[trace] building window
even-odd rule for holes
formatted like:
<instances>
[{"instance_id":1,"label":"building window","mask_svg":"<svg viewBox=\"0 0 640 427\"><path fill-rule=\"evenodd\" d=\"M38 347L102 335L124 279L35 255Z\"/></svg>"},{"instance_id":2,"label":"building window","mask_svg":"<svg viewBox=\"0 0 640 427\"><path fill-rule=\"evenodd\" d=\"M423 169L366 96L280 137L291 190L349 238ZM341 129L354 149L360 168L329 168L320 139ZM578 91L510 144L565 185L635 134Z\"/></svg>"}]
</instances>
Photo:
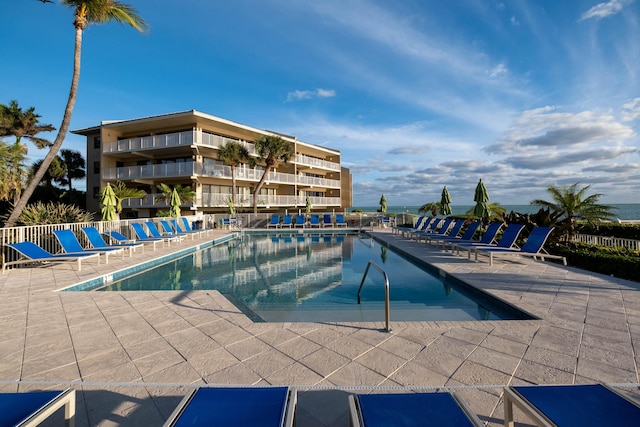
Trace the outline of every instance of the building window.
<instances>
[{"instance_id":1,"label":"building window","mask_svg":"<svg viewBox=\"0 0 640 427\"><path fill-rule=\"evenodd\" d=\"M93 173L96 174L100 174L100 163L101 162L97 161L93 163Z\"/></svg>"},{"instance_id":2,"label":"building window","mask_svg":"<svg viewBox=\"0 0 640 427\"><path fill-rule=\"evenodd\" d=\"M94 148L96 149L100 149L101 145L101 140L100 136L96 136L98 137L94 137L93 141L94 143Z\"/></svg>"},{"instance_id":3,"label":"building window","mask_svg":"<svg viewBox=\"0 0 640 427\"><path fill-rule=\"evenodd\" d=\"M100 194L100 187L96 186L94 186L93 189L93 197L94 199L98 199Z\"/></svg>"}]
</instances>

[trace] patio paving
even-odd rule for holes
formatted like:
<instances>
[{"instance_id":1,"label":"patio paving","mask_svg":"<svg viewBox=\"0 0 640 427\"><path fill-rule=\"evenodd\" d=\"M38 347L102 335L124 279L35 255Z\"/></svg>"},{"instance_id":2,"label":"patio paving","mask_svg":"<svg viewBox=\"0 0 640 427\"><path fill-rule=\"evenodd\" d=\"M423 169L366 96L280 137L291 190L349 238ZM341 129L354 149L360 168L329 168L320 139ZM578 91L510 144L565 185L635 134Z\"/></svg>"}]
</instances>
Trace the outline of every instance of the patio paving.
<instances>
[{"instance_id":1,"label":"patio paving","mask_svg":"<svg viewBox=\"0 0 640 427\"><path fill-rule=\"evenodd\" d=\"M384 321L367 323L254 323L217 291L55 292L61 288L207 241L211 237L185 241L179 244L135 254L132 258L111 257L108 265L85 263L80 273L70 264L14 269L0 276L0 391L9 392L74 387L77 391L77 426L161 425L188 391L199 385L287 385L297 387L299 395L295 421L297 426L348 426L347 395L352 393L456 390L489 427L503 424L502 386L510 384L564 384L600 382L617 385L624 393L637 394L640 335L640 284L555 264L523 259L477 263L392 234L389 229L374 229L376 237L530 313L541 320L517 321L394 322L391 308L392 333L381 332ZM525 421L516 410L517 421Z\"/></svg>"}]
</instances>

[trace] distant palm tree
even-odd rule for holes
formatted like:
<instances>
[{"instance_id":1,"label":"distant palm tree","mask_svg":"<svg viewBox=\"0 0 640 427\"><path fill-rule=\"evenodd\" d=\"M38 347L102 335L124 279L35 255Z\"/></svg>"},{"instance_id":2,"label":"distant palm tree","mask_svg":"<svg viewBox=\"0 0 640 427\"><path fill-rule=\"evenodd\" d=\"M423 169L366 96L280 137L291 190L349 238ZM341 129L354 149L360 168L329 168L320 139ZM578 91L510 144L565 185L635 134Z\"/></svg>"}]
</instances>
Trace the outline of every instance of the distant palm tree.
<instances>
[{"instance_id":1,"label":"distant palm tree","mask_svg":"<svg viewBox=\"0 0 640 427\"><path fill-rule=\"evenodd\" d=\"M13 226L51 163L58 153L64 140L70 124L72 114L76 99L80 73L82 40L83 32L89 24L99 24L113 21L128 25L141 32L147 27L142 18L137 15L137 11L133 7L115 0L60 0L64 4L74 10L75 19L73 23L75 30L75 41L73 75L67 103L57 137L36 174L25 190L15 206L5 225L7 227Z\"/></svg>"},{"instance_id":2,"label":"distant palm tree","mask_svg":"<svg viewBox=\"0 0 640 427\"><path fill-rule=\"evenodd\" d=\"M290 144L278 136L268 135L269 136L264 136L255 142L255 147L261 161L265 163L265 167L264 172L260 180L254 189L253 200L254 214L257 214L258 206L258 196L261 189L265 182L269 172L281 162L287 163L294 153L293 152Z\"/></svg>"},{"instance_id":3,"label":"distant palm tree","mask_svg":"<svg viewBox=\"0 0 640 427\"><path fill-rule=\"evenodd\" d=\"M126 199L133 199L135 198L140 199L146 197L146 191L127 187L125 183L121 181L117 181L112 186L117 201L116 210L117 214L120 214L122 211L122 201Z\"/></svg>"},{"instance_id":4,"label":"distant palm tree","mask_svg":"<svg viewBox=\"0 0 640 427\"><path fill-rule=\"evenodd\" d=\"M248 150L237 141L230 141L219 147L218 152L219 159L226 165L230 166L232 174L232 190L231 203L234 207L237 202L237 197L236 176L235 172L238 165L244 162L248 162L253 167L255 163L254 159L250 157Z\"/></svg>"},{"instance_id":5,"label":"distant palm tree","mask_svg":"<svg viewBox=\"0 0 640 427\"><path fill-rule=\"evenodd\" d=\"M63 148L60 152L60 157L65 167L65 176L63 181L68 187L69 191L73 190L72 181L75 180L84 178L86 175L85 166L86 168L85 160L80 152Z\"/></svg>"},{"instance_id":6,"label":"distant palm tree","mask_svg":"<svg viewBox=\"0 0 640 427\"><path fill-rule=\"evenodd\" d=\"M54 188L53 183L66 183L65 179L66 173L66 168L64 163L60 157L56 156L45 173L38 185L45 188L52 192ZM32 180L38 170L41 166L43 160L39 160L32 164L29 174L29 180Z\"/></svg>"},{"instance_id":7,"label":"distant palm tree","mask_svg":"<svg viewBox=\"0 0 640 427\"><path fill-rule=\"evenodd\" d=\"M575 183L567 187L557 186L549 186L547 189L553 201L549 201L538 199L531 201L530 204L550 209L557 217L558 225L564 228L565 234L568 240L572 239L576 232L577 226L576 221L580 220L592 223L613 218L615 215L611 212L615 207L596 203L598 199L604 195L599 193L584 197L590 188L589 184L581 189L577 188L580 183Z\"/></svg>"},{"instance_id":8,"label":"distant palm tree","mask_svg":"<svg viewBox=\"0 0 640 427\"><path fill-rule=\"evenodd\" d=\"M431 213L433 217L437 216L437 214L440 208L440 202L428 202L419 207L418 212L419 213L426 213L431 212Z\"/></svg>"},{"instance_id":9,"label":"distant palm tree","mask_svg":"<svg viewBox=\"0 0 640 427\"><path fill-rule=\"evenodd\" d=\"M35 107L31 107L25 111L19 107L17 100L12 100L9 105L0 104L0 136L16 136L15 144L20 144L23 137L31 141L39 148L45 148L52 144L47 140L36 136L38 133L54 131L56 128L50 124L43 124L39 122L40 115L35 113Z\"/></svg>"},{"instance_id":10,"label":"distant palm tree","mask_svg":"<svg viewBox=\"0 0 640 427\"><path fill-rule=\"evenodd\" d=\"M15 136L15 142L8 150L0 177L2 181L0 185L2 189L0 198L7 200L13 200L16 204L21 197L27 175L25 161L28 150L27 145L22 142L23 138L29 140L40 149L52 145L48 140L38 137L38 133L52 131L56 128L49 124L43 124L39 122L40 115L35 113L35 108L31 107L25 111L19 106L17 100L12 100L8 105L0 104L0 137L7 136Z\"/></svg>"}]
</instances>

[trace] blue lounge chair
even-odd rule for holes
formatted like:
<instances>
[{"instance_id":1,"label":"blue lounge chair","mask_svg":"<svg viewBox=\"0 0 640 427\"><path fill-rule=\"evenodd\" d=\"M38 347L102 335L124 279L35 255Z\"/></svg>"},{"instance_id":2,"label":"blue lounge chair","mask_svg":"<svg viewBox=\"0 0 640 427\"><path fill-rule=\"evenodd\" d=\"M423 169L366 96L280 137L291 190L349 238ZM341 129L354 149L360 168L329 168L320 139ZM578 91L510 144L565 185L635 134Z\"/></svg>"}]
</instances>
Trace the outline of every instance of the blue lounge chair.
<instances>
[{"instance_id":1,"label":"blue lounge chair","mask_svg":"<svg viewBox=\"0 0 640 427\"><path fill-rule=\"evenodd\" d=\"M426 235L428 235L436 233L440 233L444 235L451 225L453 221L453 218L449 218L442 220L435 218L427 229L419 231L413 233L417 240L421 239Z\"/></svg>"},{"instance_id":2,"label":"blue lounge chair","mask_svg":"<svg viewBox=\"0 0 640 427\"><path fill-rule=\"evenodd\" d=\"M165 234L161 233L153 221L146 221L145 224L148 230L151 237L156 238L165 239L168 243L172 242L178 242L182 240L182 236L179 236L165 233Z\"/></svg>"},{"instance_id":3,"label":"blue lounge chair","mask_svg":"<svg viewBox=\"0 0 640 427\"><path fill-rule=\"evenodd\" d=\"M545 258L559 259L563 261L563 265L568 265L565 256L552 255L548 254L543 248L546 241L553 230L554 227L535 227L531 232L526 241L520 249L505 248L499 247L481 247L475 248L476 261L478 257L478 253L488 254L490 259L490 265L493 265L493 260L494 256L503 256L514 255L527 256L535 258L540 258L544 261Z\"/></svg>"},{"instance_id":4,"label":"blue lounge chair","mask_svg":"<svg viewBox=\"0 0 640 427\"><path fill-rule=\"evenodd\" d=\"M349 395L349 412L352 427L371 427L392 426L397 427L420 426L460 426L479 427L484 425L464 400L455 394L446 392L440 393L414 393L386 394L382 393L353 395Z\"/></svg>"},{"instance_id":5,"label":"blue lounge chair","mask_svg":"<svg viewBox=\"0 0 640 427\"><path fill-rule=\"evenodd\" d=\"M68 253L64 254L53 254L49 252L32 242L27 241L19 243L7 244L7 245L15 250L24 257L24 259L12 261L6 261L3 256L2 269L4 273L6 266L33 263L67 262L73 261L77 261L78 265L78 271L81 271L82 260L95 258L98 264L100 264L99 253L89 253L85 252L72 254Z\"/></svg>"},{"instance_id":6,"label":"blue lounge chair","mask_svg":"<svg viewBox=\"0 0 640 427\"><path fill-rule=\"evenodd\" d=\"M164 244L166 242L169 247L171 239L166 239L162 237L156 238L158 237L153 237L147 234L147 233L144 229L143 225L139 223L131 223L131 226L136 236L137 240L144 242L159 241ZM155 251L155 244L154 249Z\"/></svg>"},{"instance_id":7,"label":"blue lounge chair","mask_svg":"<svg viewBox=\"0 0 640 427\"><path fill-rule=\"evenodd\" d=\"M126 243L110 244L106 242L99 231L94 227L83 227L82 230L92 247L96 249L101 249L113 247L117 247L130 250L129 251L130 258L136 249L141 248L144 252L144 245L141 243Z\"/></svg>"},{"instance_id":8,"label":"blue lounge chair","mask_svg":"<svg viewBox=\"0 0 640 427\"><path fill-rule=\"evenodd\" d=\"M279 226L280 222L280 216L276 214L275 214L271 216L271 220L270 221L267 225L267 228L273 227L276 228Z\"/></svg>"},{"instance_id":9,"label":"blue lounge chair","mask_svg":"<svg viewBox=\"0 0 640 427\"><path fill-rule=\"evenodd\" d=\"M197 231L205 233L208 233L209 231L213 231L213 229L209 229L205 228L201 229L197 229L197 230L192 228L190 223L189 222L186 217L181 217L182 225L183 223L182 228L186 231L188 232ZM198 222L203 223L203 220Z\"/></svg>"},{"instance_id":10,"label":"blue lounge chair","mask_svg":"<svg viewBox=\"0 0 640 427\"><path fill-rule=\"evenodd\" d=\"M502 227L502 223L498 222L490 223L485 231L482 235L480 239L476 240L466 240L460 239L460 241L451 241L452 249L451 247L452 252L459 253L460 249L467 246L478 245L488 246L488 245L492 244L495 238Z\"/></svg>"},{"instance_id":11,"label":"blue lounge chair","mask_svg":"<svg viewBox=\"0 0 640 427\"><path fill-rule=\"evenodd\" d=\"M75 390L71 389L61 391L40 391L20 393L0 393L0 411L1 416L0 425L7 426L35 426L40 424L64 406L64 410L65 426L69 427L75 424L75 407L76 401Z\"/></svg>"},{"instance_id":12,"label":"blue lounge chair","mask_svg":"<svg viewBox=\"0 0 640 427\"><path fill-rule=\"evenodd\" d=\"M292 215L284 215L283 220L284 221L280 224L279 225L280 228L289 227L287 228L292 228L293 223L292 222Z\"/></svg>"},{"instance_id":13,"label":"blue lounge chair","mask_svg":"<svg viewBox=\"0 0 640 427\"><path fill-rule=\"evenodd\" d=\"M189 235L192 239L195 237L193 233L185 233L179 230L168 221L166 220L160 220L160 225L162 228L163 235L175 237L179 237L183 238Z\"/></svg>"},{"instance_id":14,"label":"blue lounge chair","mask_svg":"<svg viewBox=\"0 0 640 427\"><path fill-rule=\"evenodd\" d=\"M570 427L577 426L624 426L637 425L640 418L640 408L637 404L611 388L601 384L582 384L578 385L552 385L512 386L504 388L504 404L505 426L514 427L513 406L514 404L539 425L544 426Z\"/></svg>"},{"instance_id":15,"label":"blue lounge chair","mask_svg":"<svg viewBox=\"0 0 640 427\"><path fill-rule=\"evenodd\" d=\"M322 227L332 227L333 225L331 214L323 214L323 218Z\"/></svg>"},{"instance_id":16,"label":"blue lounge chair","mask_svg":"<svg viewBox=\"0 0 640 427\"><path fill-rule=\"evenodd\" d=\"M476 261L477 259L477 248L499 248L508 249L514 246L519 235L524 228L524 225L520 224L509 224L505 229L499 241L496 245L467 245L462 247L467 251L467 253L469 260L471 257L471 252L476 252Z\"/></svg>"},{"instance_id":17,"label":"blue lounge chair","mask_svg":"<svg viewBox=\"0 0 640 427\"><path fill-rule=\"evenodd\" d=\"M406 227L394 226L393 229L393 233L399 234L409 230L417 230L421 227L422 223L425 219L425 216L420 216L416 221L416 222L413 227Z\"/></svg>"},{"instance_id":18,"label":"blue lounge chair","mask_svg":"<svg viewBox=\"0 0 640 427\"><path fill-rule=\"evenodd\" d=\"M436 238L434 238L438 247L441 242L444 250L447 243L455 244L457 242L471 241L472 240L480 225L480 221L472 221L465 230L462 236L439 236Z\"/></svg>"},{"instance_id":19,"label":"blue lounge chair","mask_svg":"<svg viewBox=\"0 0 640 427\"><path fill-rule=\"evenodd\" d=\"M300 214L299 214L297 215L296 216L295 223L295 227L305 227L305 223L306 223L304 215Z\"/></svg>"},{"instance_id":20,"label":"blue lounge chair","mask_svg":"<svg viewBox=\"0 0 640 427\"><path fill-rule=\"evenodd\" d=\"M315 214L312 214L310 220L310 224L309 222L310 227L320 227L319 215Z\"/></svg>"},{"instance_id":21,"label":"blue lounge chair","mask_svg":"<svg viewBox=\"0 0 640 427\"><path fill-rule=\"evenodd\" d=\"M337 227L345 226L346 228L347 224L344 217L344 214L336 214L336 218L335 225Z\"/></svg>"},{"instance_id":22,"label":"blue lounge chair","mask_svg":"<svg viewBox=\"0 0 640 427\"><path fill-rule=\"evenodd\" d=\"M110 254L120 254L124 260L124 248L118 248L84 249L71 229L63 229L61 230L53 230L54 235L60 244L63 250L67 253L96 253L103 254L105 258L105 263L108 263L108 258Z\"/></svg>"},{"instance_id":23,"label":"blue lounge chair","mask_svg":"<svg viewBox=\"0 0 640 427\"><path fill-rule=\"evenodd\" d=\"M188 235L197 236L201 235L205 235L207 234L207 230L194 230L190 228L182 228L179 223L176 219L171 219L170 222L173 227L178 233L182 233Z\"/></svg>"},{"instance_id":24,"label":"blue lounge chair","mask_svg":"<svg viewBox=\"0 0 640 427\"><path fill-rule=\"evenodd\" d=\"M164 425L165 427L176 426L245 426L249 427L258 426L280 426L289 427L293 426L295 408L297 397L296 391L285 387L249 387L245 388L233 387L223 387L219 388L200 388L185 397L168 419Z\"/></svg>"},{"instance_id":25,"label":"blue lounge chair","mask_svg":"<svg viewBox=\"0 0 640 427\"><path fill-rule=\"evenodd\" d=\"M418 225L413 228L403 228L399 229L399 231L402 235L402 237L406 237L411 235L416 232L426 230L428 226L429 227L431 223L436 218L432 217L427 217L429 218L425 218L423 222L418 227Z\"/></svg>"},{"instance_id":26,"label":"blue lounge chair","mask_svg":"<svg viewBox=\"0 0 640 427\"><path fill-rule=\"evenodd\" d=\"M436 232L420 236L424 238L425 242L430 242L439 238L444 237L452 237L457 236L465 222L464 220L453 220L453 224L449 230L449 227L444 225Z\"/></svg>"},{"instance_id":27,"label":"blue lounge chair","mask_svg":"<svg viewBox=\"0 0 640 427\"><path fill-rule=\"evenodd\" d=\"M131 243L135 243L152 244L155 252L157 243L163 245L164 241L161 239L156 239L148 237L142 228L141 224L136 224L135 228L132 224L131 224L137 239L130 239L124 235L119 232L114 231L106 232L104 234L120 244ZM139 228L141 231L148 238L141 238L135 229Z\"/></svg>"},{"instance_id":28,"label":"blue lounge chair","mask_svg":"<svg viewBox=\"0 0 640 427\"><path fill-rule=\"evenodd\" d=\"M424 223L420 230L415 231L411 230L408 234L413 238L425 233L431 233L435 231L441 223L442 219L433 217L430 221Z\"/></svg>"}]
</instances>

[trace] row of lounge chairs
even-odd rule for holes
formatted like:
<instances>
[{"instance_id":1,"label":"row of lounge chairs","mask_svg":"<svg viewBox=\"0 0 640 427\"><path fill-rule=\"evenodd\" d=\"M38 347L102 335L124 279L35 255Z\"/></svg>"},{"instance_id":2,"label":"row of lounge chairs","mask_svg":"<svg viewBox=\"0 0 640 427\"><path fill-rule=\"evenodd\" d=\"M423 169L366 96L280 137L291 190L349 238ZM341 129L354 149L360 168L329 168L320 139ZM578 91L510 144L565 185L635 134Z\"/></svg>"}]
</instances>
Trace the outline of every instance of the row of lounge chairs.
<instances>
[{"instance_id":1,"label":"row of lounge chairs","mask_svg":"<svg viewBox=\"0 0 640 427\"><path fill-rule=\"evenodd\" d=\"M581 384L577 385L533 385L509 386L504 388L504 425L510 427L514 425L514 404L538 426L612 426L635 425L640 417L640 407L636 401L614 389L602 384ZM217 425L290 427L294 424L297 390L288 387L208 387L196 389L184 398L163 426L202 426ZM355 427L402 426L428 425L433 426L483 426L483 423L466 402L457 393L447 392L426 393L396 393L352 394L348 395L350 425ZM50 391L19 393L0 393L0 405L6 425L35 426L64 406L66 426L74 425L75 419L75 390L70 389L63 391Z\"/></svg>"},{"instance_id":2,"label":"row of lounge chairs","mask_svg":"<svg viewBox=\"0 0 640 427\"><path fill-rule=\"evenodd\" d=\"M502 232L501 238L495 243L498 235L504 225L498 222L490 223L479 239L473 239L479 229L480 221L471 222L466 228L464 233L460 236L466 220L461 220L420 217L413 228L398 228L397 232L412 239L433 243L445 250L450 247L451 251L457 254L464 251L469 259L474 255L477 262L479 255L485 255L489 258L489 262L492 266L494 258L509 256L525 256L543 260L547 258L561 260L563 264L568 265L565 257L550 254L544 249L544 245L554 228L535 226L521 248L515 244L524 228L522 224L509 224Z\"/></svg>"},{"instance_id":3,"label":"row of lounge chairs","mask_svg":"<svg viewBox=\"0 0 640 427\"><path fill-rule=\"evenodd\" d=\"M186 218L181 218L182 225L175 219L160 221L161 231L152 220L145 222L146 230L141 223L131 223L134 238L130 238L118 232L114 231L104 233L105 238L95 227L83 227L82 231L91 247L84 248L72 229L53 230L53 233L64 253L54 254L46 250L35 243L28 241L7 244L7 246L14 249L20 255L20 259L13 261L7 261L3 256L2 273L8 266L23 264L37 264L57 262L76 262L80 272L84 260L95 260L99 265L101 256L107 264L110 255L120 255L123 259L126 251L132 256L135 251L139 249L143 251L146 244L153 245L154 251L158 244L162 245L181 240L191 235L192 239L197 235L208 231L206 230L192 230ZM105 240L106 236L110 241Z\"/></svg>"},{"instance_id":4,"label":"row of lounge chairs","mask_svg":"<svg viewBox=\"0 0 640 427\"><path fill-rule=\"evenodd\" d=\"M348 225L345 221L344 214L335 214L335 222L333 222L331 214L324 214L321 222L319 214L312 214L308 222L306 220L304 215L299 214L294 217L293 215L284 215L282 221L279 214L273 214L270 221L267 225L267 228L274 227L274 228L311 227L345 227Z\"/></svg>"}]
</instances>

